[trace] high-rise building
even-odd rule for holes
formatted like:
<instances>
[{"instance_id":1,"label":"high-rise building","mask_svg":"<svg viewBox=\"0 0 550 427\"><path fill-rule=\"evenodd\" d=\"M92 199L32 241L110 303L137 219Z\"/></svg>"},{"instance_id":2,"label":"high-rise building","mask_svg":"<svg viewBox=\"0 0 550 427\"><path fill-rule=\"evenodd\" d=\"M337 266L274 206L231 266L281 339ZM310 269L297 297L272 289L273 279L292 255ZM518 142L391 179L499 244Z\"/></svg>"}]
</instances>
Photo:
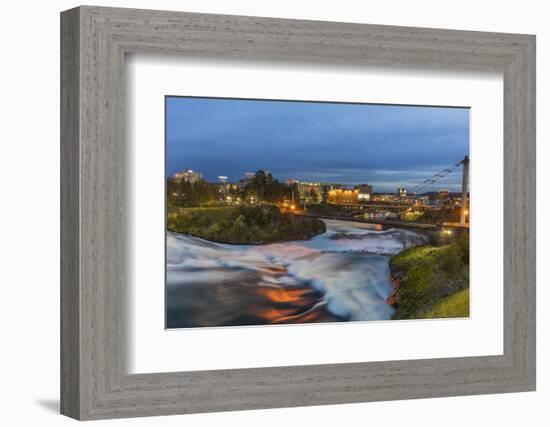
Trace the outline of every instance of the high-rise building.
<instances>
[{"instance_id":1,"label":"high-rise building","mask_svg":"<svg viewBox=\"0 0 550 427\"><path fill-rule=\"evenodd\" d=\"M397 189L397 193L398 197L404 198L407 197L407 189L402 187L401 187Z\"/></svg>"},{"instance_id":2,"label":"high-rise building","mask_svg":"<svg viewBox=\"0 0 550 427\"><path fill-rule=\"evenodd\" d=\"M175 173L172 177L174 181L184 181L192 183L196 183L198 181L203 179L203 175L197 171L195 171L191 169L188 169L183 171Z\"/></svg>"},{"instance_id":3,"label":"high-rise building","mask_svg":"<svg viewBox=\"0 0 550 427\"><path fill-rule=\"evenodd\" d=\"M358 202L363 203L370 201L372 196L373 190L372 186L367 184L361 184L356 186L353 188L359 192L357 194Z\"/></svg>"}]
</instances>

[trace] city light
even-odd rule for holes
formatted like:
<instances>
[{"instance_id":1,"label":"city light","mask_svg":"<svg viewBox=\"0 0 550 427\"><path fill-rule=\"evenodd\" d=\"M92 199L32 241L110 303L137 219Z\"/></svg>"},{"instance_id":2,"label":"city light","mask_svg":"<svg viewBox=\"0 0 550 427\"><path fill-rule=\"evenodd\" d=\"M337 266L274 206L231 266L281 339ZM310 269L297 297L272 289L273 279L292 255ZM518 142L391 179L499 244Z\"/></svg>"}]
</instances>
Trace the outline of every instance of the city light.
<instances>
[{"instance_id":1,"label":"city light","mask_svg":"<svg viewBox=\"0 0 550 427\"><path fill-rule=\"evenodd\" d=\"M404 187L399 187L396 192L374 192L373 186L365 183L356 184L316 181L302 181L298 179L287 179L286 183L266 171L246 172L242 178L234 182L229 181L228 175L217 175L217 179L208 181L198 169L184 169L168 178L168 195L174 205L183 206L207 198L210 205L223 204L227 206L249 205L251 206L269 204L277 206L280 210L297 215L306 214L315 214L318 210L333 212L338 216L349 218L359 218L367 222L384 221L396 221L413 226L418 223L426 224L435 229L445 225L467 227L469 222L468 195L444 189L419 194L415 191L409 191ZM455 233L451 230L441 228L439 234L449 239ZM263 176L266 180L261 186L259 181ZM338 205L346 208L339 211Z\"/></svg>"}]
</instances>

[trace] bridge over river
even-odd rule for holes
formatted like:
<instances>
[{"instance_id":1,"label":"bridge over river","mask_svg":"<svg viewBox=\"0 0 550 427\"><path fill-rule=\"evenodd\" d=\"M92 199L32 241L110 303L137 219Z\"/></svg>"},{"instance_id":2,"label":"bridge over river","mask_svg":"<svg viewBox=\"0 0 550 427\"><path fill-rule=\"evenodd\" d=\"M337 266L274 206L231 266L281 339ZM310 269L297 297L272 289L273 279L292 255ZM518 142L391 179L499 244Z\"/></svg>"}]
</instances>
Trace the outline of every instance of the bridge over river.
<instances>
[{"instance_id":1,"label":"bridge over river","mask_svg":"<svg viewBox=\"0 0 550 427\"><path fill-rule=\"evenodd\" d=\"M458 223L440 223L436 224L424 223L418 223L414 222L388 219L364 218L347 217L339 216L320 215L304 213L294 213L294 215L316 218L334 220L375 224L387 227L391 227L413 229L418 229L430 231L441 231L453 229L469 229L469 223L464 224Z\"/></svg>"},{"instance_id":2,"label":"bridge over river","mask_svg":"<svg viewBox=\"0 0 550 427\"><path fill-rule=\"evenodd\" d=\"M307 212L307 208L304 204L304 210L300 211L291 211L296 215L306 216L323 219L367 223L390 227L414 229L442 232L448 234L452 234L452 229L469 230L469 221L467 221L468 191L469 158L466 156L461 160L439 172L424 181L412 189L415 193L428 187L439 181L446 176L462 165L463 169L462 174L462 197L460 213L460 222L425 223L421 223L396 219L381 218L355 217L351 211L348 215L337 216L312 214ZM342 204L338 206L351 210L374 211L383 209L390 211L395 211L398 216L404 210L427 210L434 207L422 205L414 205L399 203L363 203L359 204Z\"/></svg>"}]
</instances>

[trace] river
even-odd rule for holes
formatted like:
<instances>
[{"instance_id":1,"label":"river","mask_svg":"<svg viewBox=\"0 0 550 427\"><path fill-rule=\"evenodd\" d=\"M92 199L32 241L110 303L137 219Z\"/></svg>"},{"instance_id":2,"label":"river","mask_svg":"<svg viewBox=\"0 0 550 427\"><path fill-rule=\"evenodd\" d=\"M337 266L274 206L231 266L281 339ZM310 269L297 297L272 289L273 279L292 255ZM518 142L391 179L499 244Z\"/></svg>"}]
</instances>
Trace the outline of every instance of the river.
<instances>
[{"instance_id":1,"label":"river","mask_svg":"<svg viewBox=\"0 0 550 427\"><path fill-rule=\"evenodd\" d=\"M393 308L385 302L392 290L388 261L390 256L410 247L428 242L426 235L403 229L378 230L374 225L349 221L324 220L328 231L307 241L297 241L259 245L235 245L216 243L186 235L168 232L167 237L166 305L167 328L176 328L323 322L332 321L358 321L391 319Z\"/></svg>"}]
</instances>

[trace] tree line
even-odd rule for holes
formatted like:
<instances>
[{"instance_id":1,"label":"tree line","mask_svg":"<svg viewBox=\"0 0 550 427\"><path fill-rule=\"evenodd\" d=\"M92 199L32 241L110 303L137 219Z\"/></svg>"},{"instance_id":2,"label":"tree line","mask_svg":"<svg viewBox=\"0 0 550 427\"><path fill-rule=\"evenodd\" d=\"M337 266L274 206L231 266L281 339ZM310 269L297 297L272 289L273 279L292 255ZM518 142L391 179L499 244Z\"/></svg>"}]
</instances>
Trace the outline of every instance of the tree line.
<instances>
[{"instance_id":1,"label":"tree line","mask_svg":"<svg viewBox=\"0 0 550 427\"><path fill-rule=\"evenodd\" d=\"M237 187L230 185L218 183L211 183L202 179L192 182L185 180L176 180L172 178L168 178L166 188L168 204L173 206L190 207L210 206L226 202L228 196L233 200L239 200L244 203L249 202L253 196L258 203L267 203L274 204L279 202L284 199L291 199L293 194L295 198L298 198L298 190L296 184L288 184L278 181L269 171L259 170L252 177L241 180Z\"/></svg>"}]
</instances>

